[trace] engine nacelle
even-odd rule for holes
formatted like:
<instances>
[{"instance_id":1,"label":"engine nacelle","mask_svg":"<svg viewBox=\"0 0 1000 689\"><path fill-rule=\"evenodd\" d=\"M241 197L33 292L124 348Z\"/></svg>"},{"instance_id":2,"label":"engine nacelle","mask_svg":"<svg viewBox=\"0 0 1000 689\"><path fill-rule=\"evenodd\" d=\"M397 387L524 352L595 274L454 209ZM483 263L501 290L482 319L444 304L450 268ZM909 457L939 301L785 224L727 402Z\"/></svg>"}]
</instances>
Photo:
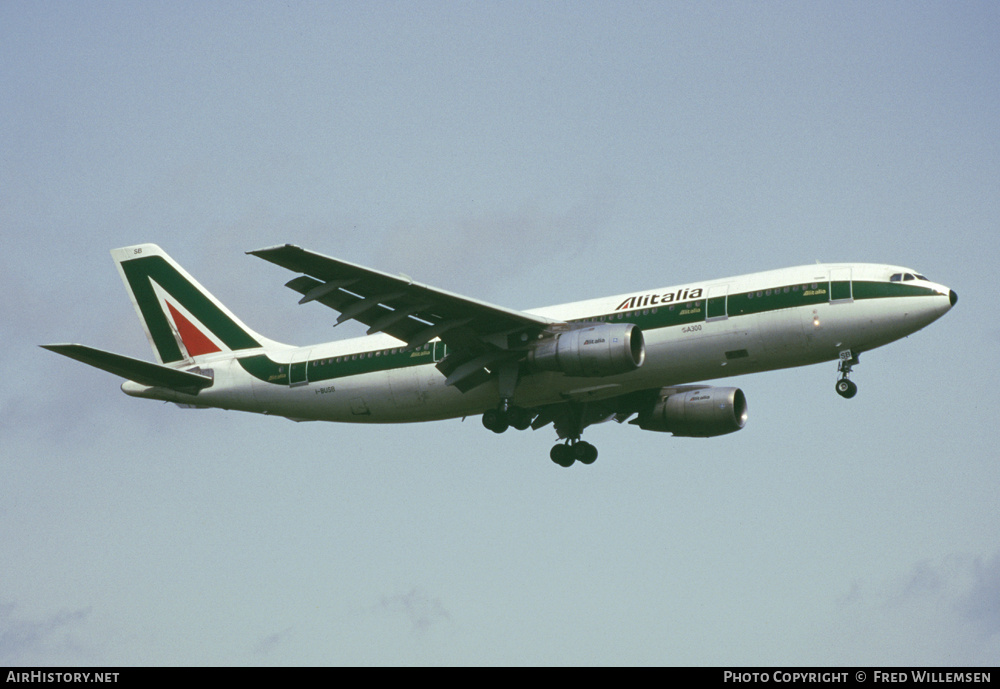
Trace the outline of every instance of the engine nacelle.
<instances>
[{"instance_id":1,"label":"engine nacelle","mask_svg":"<svg viewBox=\"0 0 1000 689\"><path fill-rule=\"evenodd\" d=\"M730 433L743 429L747 420L747 405L744 393L738 388L699 387L695 388L664 388L650 410L641 414L633 423L645 430L668 432L680 437L712 437Z\"/></svg>"},{"instance_id":2,"label":"engine nacelle","mask_svg":"<svg viewBox=\"0 0 1000 689\"><path fill-rule=\"evenodd\" d=\"M540 341L529 353L528 360L533 367L539 370L558 371L570 376L597 377L627 373L641 366L645 357L645 346L641 329L630 323L602 323L555 334Z\"/></svg>"}]
</instances>

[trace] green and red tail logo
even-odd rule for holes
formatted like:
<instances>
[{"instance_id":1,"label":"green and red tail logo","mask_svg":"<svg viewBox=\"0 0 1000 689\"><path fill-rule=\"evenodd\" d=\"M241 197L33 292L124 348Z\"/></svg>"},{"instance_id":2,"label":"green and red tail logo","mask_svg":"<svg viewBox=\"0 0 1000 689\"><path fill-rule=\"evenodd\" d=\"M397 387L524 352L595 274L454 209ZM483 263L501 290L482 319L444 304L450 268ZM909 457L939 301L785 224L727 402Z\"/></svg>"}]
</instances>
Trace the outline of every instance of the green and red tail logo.
<instances>
[{"instance_id":1,"label":"green and red tail logo","mask_svg":"<svg viewBox=\"0 0 1000 689\"><path fill-rule=\"evenodd\" d=\"M265 340L248 328L186 272L155 245L148 244L111 251L151 343L161 363L172 363L214 353L259 348Z\"/></svg>"}]
</instances>

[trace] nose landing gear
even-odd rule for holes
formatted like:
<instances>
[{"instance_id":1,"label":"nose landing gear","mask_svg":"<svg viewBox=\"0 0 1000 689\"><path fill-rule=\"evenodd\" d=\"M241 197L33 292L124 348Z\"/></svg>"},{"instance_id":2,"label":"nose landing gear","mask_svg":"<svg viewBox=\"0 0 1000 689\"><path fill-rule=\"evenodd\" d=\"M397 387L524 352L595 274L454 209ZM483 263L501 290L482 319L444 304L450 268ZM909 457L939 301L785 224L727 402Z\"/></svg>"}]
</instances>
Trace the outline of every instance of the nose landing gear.
<instances>
[{"instance_id":1,"label":"nose landing gear","mask_svg":"<svg viewBox=\"0 0 1000 689\"><path fill-rule=\"evenodd\" d=\"M859 363L859 355L852 355L851 350L845 350L840 353L840 361L838 369L841 375L840 379L836 383L836 392L844 398L848 399L852 398L857 394L858 388L849 378L853 366Z\"/></svg>"}]
</instances>

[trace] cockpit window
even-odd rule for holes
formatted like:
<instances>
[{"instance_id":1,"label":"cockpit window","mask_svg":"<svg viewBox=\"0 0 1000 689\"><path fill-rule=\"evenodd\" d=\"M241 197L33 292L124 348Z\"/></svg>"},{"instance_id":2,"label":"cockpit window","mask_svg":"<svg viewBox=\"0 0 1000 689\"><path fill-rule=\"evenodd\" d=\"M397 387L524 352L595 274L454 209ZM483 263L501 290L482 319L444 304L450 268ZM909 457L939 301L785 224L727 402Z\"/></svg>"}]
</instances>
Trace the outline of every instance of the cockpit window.
<instances>
[{"instance_id":1,"label":"cockpit window","mask_svg":"<svg viewBox=\"0 0 1000 689\"><path fill-rule=\"evenodd\" d=\"M890 278L890 282L911 281L918 280L929 281L928 278L921 274L903 273L895 273Z\"/></svg>"}]
</instances>

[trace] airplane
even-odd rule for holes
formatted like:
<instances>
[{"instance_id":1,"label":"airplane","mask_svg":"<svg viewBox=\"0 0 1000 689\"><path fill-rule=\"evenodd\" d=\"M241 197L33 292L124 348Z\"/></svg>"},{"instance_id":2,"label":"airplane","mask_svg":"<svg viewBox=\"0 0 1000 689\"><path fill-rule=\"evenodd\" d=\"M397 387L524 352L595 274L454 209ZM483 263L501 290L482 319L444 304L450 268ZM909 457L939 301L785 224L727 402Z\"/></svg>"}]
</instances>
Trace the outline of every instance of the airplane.
<instances>
[{"instance_id":1,"label":"airplane","mask_svg":"<svg viewBox=\"0 0 1000 689\"><path fill-rule=\"evenodd\" d=\"M525 311L512 310L289 245L246 252L298 274L286 285L301 296L299 304L318 304L337 311L335 326L351 319L368 326L366 336L301 347L274 342L249 328L158 246L143 244L112 250L114 260L156 356L157 364L77 344L50 344L42 347L127 379L121 389L129 396L169 401L188 408L219 408L308 420L367 423L419 422L481 415L483 426L495 433L553 425L559 440L549 455L561 467L595 462L598 450L580 437L587 426L611 420L681 437L715 437L743 429L749 416L746 396L740 388L706 386L702 381L837 360L836 393L852 399L858 388L849 377L861 354L909 335L943 316L957 303L957 293L908 268L866 263L815 264L629 293Z\"/></svg>"}]
</instances>

